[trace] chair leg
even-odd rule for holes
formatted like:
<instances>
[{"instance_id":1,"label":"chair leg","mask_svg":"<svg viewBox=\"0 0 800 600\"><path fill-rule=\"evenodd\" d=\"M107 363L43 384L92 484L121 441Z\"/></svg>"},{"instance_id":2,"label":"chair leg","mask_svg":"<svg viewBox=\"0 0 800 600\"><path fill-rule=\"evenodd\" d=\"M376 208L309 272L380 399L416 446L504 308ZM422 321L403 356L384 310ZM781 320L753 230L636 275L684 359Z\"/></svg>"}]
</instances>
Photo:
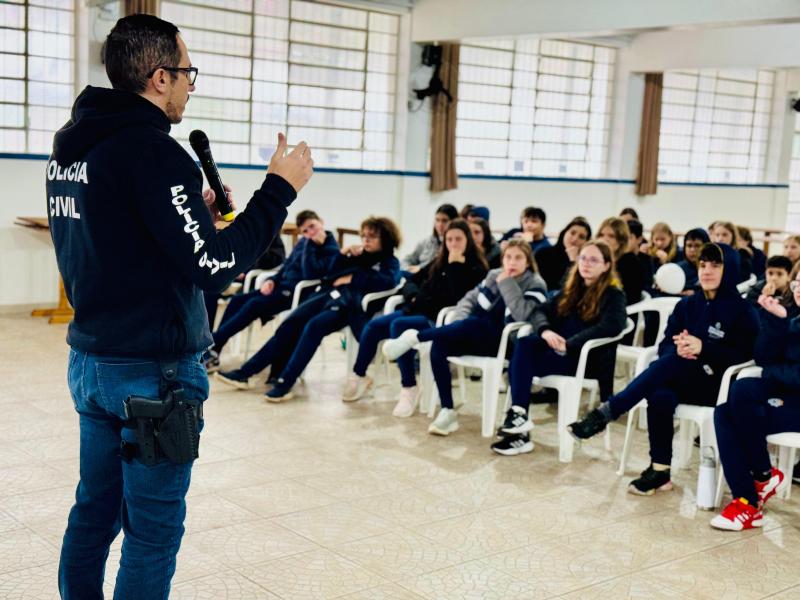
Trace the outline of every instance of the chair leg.
<instances>
[{"instance_id":1,"label":"chair leg","mask_svg":"<svg viewBox=\"0 0 800 600\"><path fill-rule=\"evenodd\" d=\"M792 475L795 453L795 449L784 446L780 446L778 456L778 469L782 471L785 477L783 482L778 489L777 495L783 499L788 500L791 494L792 480Z\"/></svg>"},{"instance_id":2,"label":"chair leg","mask_svg":"<svg viewBox=\"0 0 800 600\"><path fill-rule=\"evenodd\" d=\"M499 384L498 369L497 365L492 365L483 370L482 379L483 386L482 403L482 437L493 437L497 420L497 407L499 396Z\"/></svg>"},{"instance_id":3,"label":"chair leg","mask_svg":"<svg viewBox=\"0 0 800 600\"><path fill-rule=\"evenodd\" d=\"M725 480L724 471L721 463L718 463L717 470L717 483L715 497L715 502L714 506L718 507L721 505L724 489Z\"/></svg>"},{"instance_id":4,"label":"chair leg","mask_svg":"<svg viewBox=\"0 0 800 600\"><path fill-rule=\"evenodd\" d=\"M460 402L457 408L466 405L466 378L465 369L463 366L459 365L457 369L459 379L460 389Z\"/></svg>"},{"instance_id":5,"label":"chair leg","mask_svg":"<svg viewBox=\"0 0 800 600\"><path fill-rule=\"evenodd\" d=\"M626 432L620 459L620 464L617 472L618 476L622 476L625 474L632 442L632 436L634 427L634 423L637 412L641 414L641 409L645 406L644 402L640 402L628 412L627 419Z\"/></svg>"},{"instance_id":6,"label":"chair leg","mask_svg":"<svg viewBox=\"0 0 800 600\"><path fill-rule=\"evenodd\" d=\"M679 427L679 447L677 464L679 468L688 468L691 459L691 455L693 444L694 428L694 424L692 421L681 419Z\"/></svg>"},{"instance_id":7,"label":"chair leg","mask_svg":"<svg viewBox=\"0 0 800 600\"><path fill-rule=\"evenodd\" d=\"M433 391L435 387L430 362L430 358L429 347L425 347L426 343L419 346L418 351L420 366L420 384L421 388L420 407L420 412L430 414L432 411L432 405Z\"/></svg>"},{"instance_id":8,"label":"chair leg","mask_svg":"<svg viewBox=\"0 0 800 600\"><path fill-rule=\"evenodd\" d=\"M572 380L568 380L562 385L558 391L559 395L558 404L558 424L559 446L559 458L560 462L571 462L573 458L574 446L574 440L567 430L565 426L577 420L578 416L581 386Z\"/></svg>"}]
</instances>

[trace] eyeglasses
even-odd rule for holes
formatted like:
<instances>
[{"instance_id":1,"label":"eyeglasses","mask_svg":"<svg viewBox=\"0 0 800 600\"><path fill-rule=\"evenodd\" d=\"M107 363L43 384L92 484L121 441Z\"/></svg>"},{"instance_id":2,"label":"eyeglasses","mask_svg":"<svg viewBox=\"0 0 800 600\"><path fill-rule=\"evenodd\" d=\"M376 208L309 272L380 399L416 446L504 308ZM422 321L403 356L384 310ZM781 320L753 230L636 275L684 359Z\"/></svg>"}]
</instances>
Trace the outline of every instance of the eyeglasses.
<instances>
[{"instance_id":1,"label":"eyeglasses","mask_svg":"<svg viewBox=\"0 0 800 600\"><path fill-rule=\"evenodd\" d=\"M791 291L793 292L797 291L800 286L800 281L796 280L790 282L789 286Z\"/></svg>"},{"instance_id":2,"label":"eyeglasses","mask_svg":"<svg viewBox=\"0 0 800 600\"><path fill-rule=\"evenodd\" d=\"M361 234L360 238L364 241L371 240L376 240L380 239L380 236L375 234Z\"/></svg>"},{"instance_id":3,"label":"eyeglasses","mask_svg":"<svg viewBox=\"0 0 800 600\"><path fill-rule=\"evenodd\" d=\"M592 257L583 255L579 255L579 262L593 266L601 265L604 261L595 257Z\"/></svg>"},{"instance_id":4,"label":"eyeglasses","mask_svg":"<svg viewBox=\"0 0 800 600\"><path fill-rule=\"evenodd\" d=\"M147 76L149 78L153 76L158 69L162 69L166 71L175 72L182 72L186 74L188 80L190 85L194 85L199 71L198 67L179 67L159 66L152 70Z\"/></svg>"}]
</instances>

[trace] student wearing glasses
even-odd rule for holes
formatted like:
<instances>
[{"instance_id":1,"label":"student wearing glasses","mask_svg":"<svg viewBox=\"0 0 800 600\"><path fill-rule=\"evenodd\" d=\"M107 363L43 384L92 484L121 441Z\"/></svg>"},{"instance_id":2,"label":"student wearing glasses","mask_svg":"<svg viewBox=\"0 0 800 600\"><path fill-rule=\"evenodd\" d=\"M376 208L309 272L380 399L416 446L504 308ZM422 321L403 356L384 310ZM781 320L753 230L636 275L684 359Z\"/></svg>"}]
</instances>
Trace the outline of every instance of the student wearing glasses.
<instances>
[{"instance_id":1,"label":"student wearing glasses","mask_svg":"<svg viewBox=\"0 0 800 600\"><path fill-rule=\"evenodd\" d=\"M361 223L361 244L345 247L335 259L318 291L294 310L265 345L238 369L216 374L220 380L241 389L249 388L249 378L270 365L285 364L280 374L269 374L275 383L265 396L269 402L279 402L293 398L292 388L313 356L325 336L347 326L351 328L356 339L360 339L362 330L370 316L362 310L361 299L365 294L387 290L398 284L400 277L400 265L393 253L400 242L400 233L393 221L384 217L370 217Z\"/></svg>"},{"instance_id":2,"label":"student wearing glasses","mask_svg":"<svg viewBox=\"0 0 800 600\"><path fill-rule=\"evenodd\" d=\"M535 376L558 375L571 375L575 373L582 347L588 340L618 335L624 328L626 321L626 299L615 271L612 250L604 241L587 241L580 249L576 262L570 270L564 288L546 303L539 306L532 316L532 335L519 338L515 345L509 369L510 389L512 404L498 433L501 439L490 446L495 453L508 456L531 452L535 446L529 437L534 425L528 414L532 381ZM611 393L616 347L609 345L593 350L588 376L600 379L601 396L605 398Z\"/></svg>"},{"instance_id":3,"label":"student wearing glasses","mask_svg":"<svg viewBox=\"0 0 800 600\"><path fill-rule=\"evenodd\" d=\"M568 425L568 430L579 440L587 439L603 431L609 422L617 418L646 398L651 464L629 487L630 494L651 495L657 491L671 490L670 466L672 457L673 415L678 403L715 405L722 376L727 368L750 359L759 325L755 309L737 292L738 273L738 255L735 249L725 244L707 243L699 255L699 283L702 291L682 299L676 306L668 321L665 336L659 347L659 357L622 391L613 396L598 409L591 411L584 419Z\"/></svg>"}]
</instances>

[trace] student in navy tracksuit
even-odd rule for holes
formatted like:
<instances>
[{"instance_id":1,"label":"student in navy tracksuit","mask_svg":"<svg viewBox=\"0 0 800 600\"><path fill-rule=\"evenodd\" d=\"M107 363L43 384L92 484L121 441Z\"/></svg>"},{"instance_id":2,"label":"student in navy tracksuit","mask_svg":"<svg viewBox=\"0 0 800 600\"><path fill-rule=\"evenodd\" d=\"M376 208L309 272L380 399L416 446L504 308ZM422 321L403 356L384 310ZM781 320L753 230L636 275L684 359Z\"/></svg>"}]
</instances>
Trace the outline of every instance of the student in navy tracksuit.
<instances>
[{"instance_id":1,"label":"student in navy tracksuit","mask_svg":"<svg viewBox=\"0 0 800 600\"><path fill-rule=\"evenodd\" d=\"M700 253L704 245L710 241L708 234L703 228L696 228L688 231L684 237L684 258L677 263L685 273L685 281L683 291L681 295L689 295L693 294L698 284L698 265Z\"/></svg>"},{"instance_id":2,"label":"student in navy tracksuit","mask_svg":"<svg viewBox=\"0 0 800 600\"><path fill-rule=\"evenodd\" d=\"M783 432L800 432L800 316L793 317L779 298L763 295L757 300L761 308L761 328L755 346L754 359L762 369L761 378L743 378L734 382L727 402L715 408L715 427L722 466L734 500L711 521L712 527L729 530L739 530L762 526L762 506L775 492L785 475L771 466L766 440L766 435ZM794 279L791 283L792 299L795 307L800 307L800 281Z\"/></svg>"},{"instance_id":3,"label":"student in navy tracksuit","mask_svg":"<svg viewBox=\"0 0 800 600\"><path fill-rule=\"evenodd\" d=\"M501 439L490 446L494 452L508 456L531 452L534 445L529 436L534 425L528 415L532 381L535 376L558 375L571 375L575 373L583 344L592 339L616 336L623 330L626 322L625 295L620 286L614 268L614 259L609 246L601 241L589 241L583 246L562 290L545 304L538 307L532 318L532 335L519 338L515 345L509 369L510 390L512 405L498 433ZM601 397L606 398L612 390L616 345L607 345L593 351L588 376L600 379Z\"/></svg>"},{"instance_id":4,"label":"student in navy tracksuit","mask_svg":"<svg viewBox=\"0 0 800 600\"><path fill-rule=\"evenodd\" d=\"M304 209L296 216L296 225L302 236L297 243L277 274L266 280L258 290L232 297L226 309L219 327L212 335L214 343L206 363L209 370L216 370L219 365L218 356L229 339L257 319L266 322L279 313L291 307L294 288L301 280L318 279L325 275L339 252L339 247L332 233L324 231L324 223L314 211Z\"/></svg>"},{"instance_id":5,"label":"student in navy tracksuit","mask_svg":"<svg viewBox=\"0 0 800 600\"><path fill-rule=\"evenodd\" d=\"M389 218L371 216L360 225L362 244L343 248L335 260L319 289L291 313L267 343L252 357L237 370L216 374L222 381L243 389L248 388L248 379L269 365L282 364L285 355L289 359L266 396L268 401L279 402L293 398L292 387L310 361L324 337L346 326L350 327L357 339L369 317L361 308L361 297L368 293L384 291L397 285L400 279L399 261L392 254L400 241L400 234L396 226Z\"/></svg>"},{"instance_id":6,"label":"student in navy tracksuit","mask_svg":"<svg viewBox=\"0 0 800 600\"><path fill-rule=\"evenodd\" d=\"M429 433L446 436L458 429L457 414L453 404L449 356L475 355L490 356L497 352L505 323L528 320L536 307L546 299L546 285L538 274L529 243L521 239L511 239L503 252L503 267L489 272L485 280L466 295L457 305L455 311L456 320L448 325L418 331L413 329L406 330L398 338L387 341L383 348L384 354L393 361L421 342L432 341L430 360L442 407L441 411L429 428Z\"/></svg>"},{"instance_id":7,"label":"student in navy tracksuit","mask_svg":"<svg viewBox=\"0 0 800 600\"><path fill-rule=\"evenodd\" d=\"M444 243L431 264L408 280L402 290L405 301L401 308L389 314L370 320L364 328L360 340L357 358L342 395L343 401L350 402L360 399L370 388L373 381L365 374L375 355L380 341L397 337L407 329L426 329L433 326L440 310L449 306L453 306L471 289L486 276L487 264L482 252L473 241L468 224L461 218L450 222L443 235ZM410 350L398 358L402 387L397 404L393 412L394 416L409 417L413 415L419 397L415 374L414 352Z\"/></svg>"},{"instance_id":8,"label":"student in navy tracksuit","mask_svg":"<svg viewBox=\"0 0 800 600\"><path fill-rule=\"evenodd\" d=\"M672 456L673 414L678 403L714 405L725 369L752 358L753 345L758 329L758 318L754 309L736 290L738 275L736 250L727 245L710 243L705 245L700 255L699 278L703 292L682 299L676 306L668 322L665 337L659 348L659 358L637 377L620 393L612 397L601 407L592 411L582 420L567 426L577 439L586 439L604 430L607 423L634 407L642 399L647 398L648 430L652 463L629 488L630 493L649 495L660 489L671 489L670 466Z\"/></svg>"}]
</instances>

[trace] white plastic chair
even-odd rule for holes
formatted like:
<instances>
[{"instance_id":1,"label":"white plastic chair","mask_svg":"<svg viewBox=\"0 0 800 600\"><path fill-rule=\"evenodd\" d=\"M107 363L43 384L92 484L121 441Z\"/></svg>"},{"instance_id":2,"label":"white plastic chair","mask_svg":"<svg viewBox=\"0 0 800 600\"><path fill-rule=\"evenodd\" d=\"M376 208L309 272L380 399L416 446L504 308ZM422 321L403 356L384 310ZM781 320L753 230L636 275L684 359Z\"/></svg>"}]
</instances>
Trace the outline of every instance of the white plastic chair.
<instances>
[{"instance_id":1,"label":"white plastic chair","mask_svg":"<svg viewBox=\"0 0 800 600\"><path fill-rule=\"evenodd\" d=\"M574 447L574 440L567 430L567 425L577 420L582 390L586 389L590 392L589 406L593 407L596 403L599 390L599 382L595 379L585 378L590 351L603 346L617 342L634 329L634 321L628 317L625 327L621 333L612 337L593 339L586 342L581 349L577 368L574 376L552 375L534 378L533 383L556 390L558 394L558 412L559 458L560 462L572 462ZM520 337L531 334L531 329L529 324L526 329L520 332ZM610 438L606 438L606 447L610 446ZM511 403L510 388L507 402Z\"/></svg>"},{"instance_id":2,"label":"white plastic chair","mask_svg":"<svg viewBox=\"0 0 800 600\"><path fill-rule=\"evenodd\" d=\"M500 386L502 374L507 362L505 358L508 345L508 340L511 333L525 326L528 322L514 322L504 326L498 351L494 357L468 355L448 357L448 361L457 366L459 379L461 404L466 403L466 385L465 368L473 368L482 371L482 437L490 437L494 435L497 422L497 412ZM449 324L454 313L452 310L445 313L444 323ZM429 415L434 410L434 398L432 395L428 400ZM429 357L430 349L424 362L430 363Z\"/></svg>"},{"instance_id":3,"label":"white plastic chair","mask_svg":"<svg viewBox=\"0 0 800 600\"><path fill-rule=\"evenodd\" d=\"M634 377L643 371L649 363L650 350L656 349L663 339L668 319L681 297L660 297L653 299L646 299L627 307L626 311L629 317L638 316L636 334L643 333L644 313L649 312L655 312L658 316L658 331L655 343L651 346L626 345L620 344L617 348L617 362L634 363Z\"/></svg>"},{"instance_id":4,"label":"white plastic chair","mask_svg":"<svg viewBox=\"0 0 800 600\"><path fill-rule=\"evenodd\" d=\"M439 404L439 398L434 379L430 362L430 353L432 342L422 342L415 347L418 353L420 368L420 396L419 411L427 414L429 418L434 418L437 405ZM435 326L439 327L444 324L448 314L454 310L455 306L449 306L440 310L438 314Z\"/></svg>"},{"instance_id":5,"label":"white plastic chair","mask_svg":"<svg viewBox=\"0 0 800 600\"><path fill-rule=\"evenodd\" d=\"M225 290L229 293L218 299L218 309L216 322L210 325L212 331L218 329L224 310L230 302L231 297L241 290L241 294L246 294L255 289L253 282L258 280L257 277L263 277L264 280L276 274L278 270L273 270L267 271L260 269L252 269L246 273L244 282L234 282ZM238 355L241 351L241 332L235 335L233 339L233 353Z\"/></svg>"},{"instance_id":6,"label":"white plastic chair","mask_svg":"<svg viewBox=\"0 0 800 600\"><path fill-rule=\"evenodd\" d=\"M741 295L742 297L746 297L749 291L757 282L757 278L755 274L751 274L749 278L745 281L737 284L737 290Z\"/></svg>"}]
</instances>

